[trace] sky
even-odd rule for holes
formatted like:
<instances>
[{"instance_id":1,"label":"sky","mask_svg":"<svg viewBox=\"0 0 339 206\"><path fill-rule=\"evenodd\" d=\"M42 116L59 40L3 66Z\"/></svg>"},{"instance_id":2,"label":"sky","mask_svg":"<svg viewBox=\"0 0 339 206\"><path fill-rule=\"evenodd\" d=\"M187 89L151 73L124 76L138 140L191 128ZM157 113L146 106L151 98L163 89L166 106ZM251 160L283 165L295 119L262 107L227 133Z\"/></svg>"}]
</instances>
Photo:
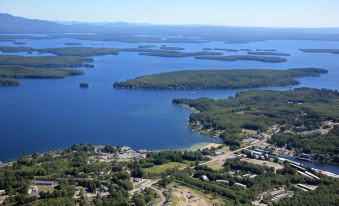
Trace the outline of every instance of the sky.
<instances>
[{"instance_id":1,"label":"sky","mask_svg":"<svg viewBox=\"0 0 339 206\"><path fill-rule=\"evenodd\" d=\"M339 27L339 0L0 0L0 12L29 18L49 20L89 22L112 22L121 21L133 23L172 24L178 25L185 24L221 25L232 26L267 27Z\"/></svg>"}]
</instances>

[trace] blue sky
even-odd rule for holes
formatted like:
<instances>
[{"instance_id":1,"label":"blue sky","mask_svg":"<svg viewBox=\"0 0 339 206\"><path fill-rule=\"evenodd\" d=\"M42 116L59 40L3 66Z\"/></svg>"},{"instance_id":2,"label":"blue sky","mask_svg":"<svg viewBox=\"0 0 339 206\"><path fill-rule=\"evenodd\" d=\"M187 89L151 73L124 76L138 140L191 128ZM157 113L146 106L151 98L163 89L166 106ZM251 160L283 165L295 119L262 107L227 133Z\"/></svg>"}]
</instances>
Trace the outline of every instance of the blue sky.
<instances>
[{"instance_id":1,"label":"blue sky","mask_svg":"<svg viewBox=\"0 0 339 206\"><path fill-rule=\"evenodd\" d=\"M74 21L101 22L123 21L137 23L170 24L198 24L219 25L242 26L283 27L339 27L339 0L0 0L0 12L31 18L51 20Z\"/></svg>"}]
</instances>

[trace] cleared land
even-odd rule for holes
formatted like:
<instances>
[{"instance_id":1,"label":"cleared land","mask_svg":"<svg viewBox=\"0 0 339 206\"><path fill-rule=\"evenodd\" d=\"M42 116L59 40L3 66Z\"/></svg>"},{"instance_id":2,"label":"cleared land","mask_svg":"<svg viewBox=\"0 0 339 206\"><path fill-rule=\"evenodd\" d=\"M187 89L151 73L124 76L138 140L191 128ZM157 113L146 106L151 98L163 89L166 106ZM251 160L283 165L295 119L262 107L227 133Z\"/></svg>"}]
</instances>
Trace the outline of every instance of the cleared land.
<instances>
[{"instance_id":1,"label":"cleared land","mask_svg":"<svg viewBox=\"0 0 339 206\"><path fill-rule=\"evenodd\" d=\"M186 164L177 162L168 162L170 163L166 163L161 165L155 165L151 167L147 168L144 168L143 170L148 173L152 173L159 174L170 168L183 168L187 166Z\"/></svg>"}]
</instances>

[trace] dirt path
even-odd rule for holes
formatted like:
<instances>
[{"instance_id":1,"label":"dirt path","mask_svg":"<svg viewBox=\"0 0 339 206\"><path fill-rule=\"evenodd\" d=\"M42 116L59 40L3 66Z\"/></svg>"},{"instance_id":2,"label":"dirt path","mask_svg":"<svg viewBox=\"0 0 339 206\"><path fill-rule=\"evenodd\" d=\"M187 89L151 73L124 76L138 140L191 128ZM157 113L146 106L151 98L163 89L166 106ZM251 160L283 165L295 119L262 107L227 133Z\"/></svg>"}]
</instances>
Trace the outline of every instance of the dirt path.
<instances>
[{"instance_id":1,"label":"dirt path","mask_svg":"<svg viewBox=\"0 0 339 206\"><path fill-rule=\"evenodd\" d=\"M161 199L162 200L158 203L157 204L156 206L163 206L166 200L165 196L164 196L162 191L157 188L152 186L151 189L155 190L157 192Z\"/></svg>"},{"instance_id":2,"label":"dirt path","mask_svg":"<svg viewBox=\"0 0 339 206\"><path fill-rule=\"evenodd\" d=\"M173 195L177 196L178 200L176 203L177 206L207 206L209 205L206 199L202 196L190 189L185 187L180 187L182 188L177 188L173 189Z\"/></svg>"}]
</instances>

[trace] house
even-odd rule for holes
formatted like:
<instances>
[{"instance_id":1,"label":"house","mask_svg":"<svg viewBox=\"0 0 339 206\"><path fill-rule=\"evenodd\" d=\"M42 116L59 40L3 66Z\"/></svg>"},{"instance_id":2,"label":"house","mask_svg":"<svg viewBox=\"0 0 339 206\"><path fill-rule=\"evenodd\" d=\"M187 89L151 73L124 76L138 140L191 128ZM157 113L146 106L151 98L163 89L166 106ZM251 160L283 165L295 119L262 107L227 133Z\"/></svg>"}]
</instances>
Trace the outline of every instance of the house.
<instances>
[{"instance_id":1,"label":"house","mask_svg":"<svg viewBox=\"0 0 339 206\"><path fill-rule=\"evenodd\" d=\"M133 182L138 183L140 183L144 181L144 179L140 178L135 178L134 177Z\"/></svg>"},{"instance_id":2,"label":"house","mask_svg":"<svg viewBox=\"0 0 339 206\"><path fill-rule=\"evenodd\" d=\"M245 188L246 190L247 186L246 185L239 183L236 182L234 185Z\"/></svg>"},{"instance_id":3,"label":"house","mask_svg":"<svg viewBox=\"0 0 339 206\"><path fill-rule=\"evenodd\" d=\"M258 176L259 175L254 174L249 177L252 178L252 179Z\"/></svg>"},{"instance_id":4,"label":"house","mask_svg":"<svg viewBox=\"0 0 339 206\"><path fill-rule=\"evenodd\" d=\"M229 181L227 180L216 180L216 182L218 182L223 183L228 185L229 183Z\"/></svg>"},{"instance_id":5,"label":"house","mask_svg":"<svg viewBox=\"0 0 339 206\"><path fill-rule=\"evenodd\" d=\"M0 205L4 204L6 202L7 198L11 197L9 196L5 195L7 196L0 196Z\"/></svg>"},{"instance_id":6,"label":"house","mask_svg":"<svg viewBox=\"0 0 339 206\"><path fill-rule=\"evenodd\" d=\"M33 185L40 186L54 186L54 182L52 181L38 180L33 180L31 184Z\"/></svg>"},{"instance_id":7,"label":"house","mask_svg":"<svg viewBox=\"0 0 339 206\"><path fill-rule=\"evenodd\" d=\"M38 196L39 194L39 190L37 186L31 186L28 190L28 195L31 196Z\"/></svg>"},{"instance_id":8,"label":"house","mask_svg":"<svg viewBox=\"0 0 339 206\"><path fill-rule=\"evenodd\" d=\"M203 175L199 178L201 178L201 180L206 182L210 180L209 179L206 175Z\"/></svg>"}]
</instances>

